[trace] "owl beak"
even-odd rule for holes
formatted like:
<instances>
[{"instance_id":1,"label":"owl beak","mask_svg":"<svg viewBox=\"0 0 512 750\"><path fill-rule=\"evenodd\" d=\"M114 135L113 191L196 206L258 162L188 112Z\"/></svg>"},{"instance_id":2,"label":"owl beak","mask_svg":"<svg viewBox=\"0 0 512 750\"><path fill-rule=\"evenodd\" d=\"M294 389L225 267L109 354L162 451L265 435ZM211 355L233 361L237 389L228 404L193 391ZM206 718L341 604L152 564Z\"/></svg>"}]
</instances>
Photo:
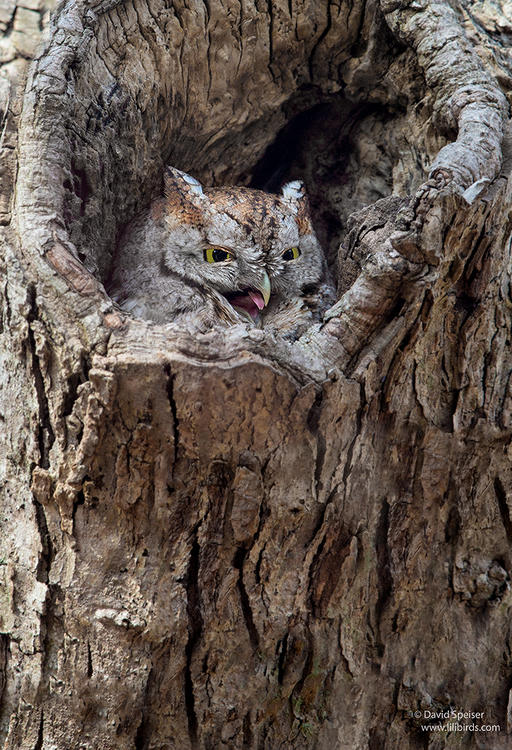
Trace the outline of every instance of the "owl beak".
<instances>
[{"instance_id":1,"label":"owl beak","mask_svg":"<svg viewBox=\"0 0 512 750\"><path fill-rule=\"evenodd\" d=\"M271 285L269 277L265 270L261 284L258 288L262 295L264 301L266 307L269 302L271 294Z\"/></svg>"}]
</instances>

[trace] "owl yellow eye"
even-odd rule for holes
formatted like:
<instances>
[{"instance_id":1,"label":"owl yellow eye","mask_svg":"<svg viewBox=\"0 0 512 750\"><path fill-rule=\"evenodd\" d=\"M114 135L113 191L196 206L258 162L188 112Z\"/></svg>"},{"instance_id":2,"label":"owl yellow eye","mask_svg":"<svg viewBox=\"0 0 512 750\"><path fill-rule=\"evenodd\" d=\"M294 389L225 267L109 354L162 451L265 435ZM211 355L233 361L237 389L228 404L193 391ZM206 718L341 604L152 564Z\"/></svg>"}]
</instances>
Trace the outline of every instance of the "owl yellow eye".
<instances>
[{"instance_id":1,"label":"owl yellow eye","mask_svg":"<svg viewBox=\"0 0 512 750\"><path fill-rule=\"evenodd\" d=\"M227 261L232 260L233 256L230 252L218 247L210 247L205 249L204 249L203 253L205 262L206 261L209 263L215 263L223 261Z\"/></svg>"},{"instance_id":2,"label":"owl yellow eye","mask_svg":"<svg viewBox=\"0 0 512 750\"><path fill-rule=\"evenodd\" d=\"M299 257L301 253L298 247L294 247L287 249L282 255L283 260L288 261L294 260L298 258Z\"/></svg>"}]
</instances>

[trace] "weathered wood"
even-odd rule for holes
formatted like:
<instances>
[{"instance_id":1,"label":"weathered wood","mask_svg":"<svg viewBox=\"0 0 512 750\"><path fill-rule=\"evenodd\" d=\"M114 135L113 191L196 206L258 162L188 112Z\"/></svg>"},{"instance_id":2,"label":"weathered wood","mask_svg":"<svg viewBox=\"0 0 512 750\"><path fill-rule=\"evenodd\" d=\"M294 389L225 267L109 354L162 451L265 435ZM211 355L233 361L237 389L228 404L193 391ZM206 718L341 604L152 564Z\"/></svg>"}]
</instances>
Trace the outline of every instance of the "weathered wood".
<instances>
[{"instance_id":1,"label":"weathered wood","mask_svg":"<svg viewBox=\"0 0 512 750\"><path fill-rule=\"evenodd\" d=\"M503 86L512 64L502 53L494 61L481 53L507 36L483 2L474 23L468 9L447 4L263 2L109 2L82 4L69 0L56 11L29 77L22 110L14 94L8 108L8 179L15 182L13 210L3 198L2 393L2 482L0 649L0 732L6 750L17 748L369 748L508 747L509 738L511 521L510 422L510 139ZM120 315L103 290L120 230L159 188L162 165L168 161L210 184L237 182L272 187L281 179L305 176L319 230L339 281L339 300L323 321L293 345L242 327L201 336L171 323L158 327ZM485 722L502 728L485 737L421 731L425 709L485 712Z\"/></svg>"}]
</instances>

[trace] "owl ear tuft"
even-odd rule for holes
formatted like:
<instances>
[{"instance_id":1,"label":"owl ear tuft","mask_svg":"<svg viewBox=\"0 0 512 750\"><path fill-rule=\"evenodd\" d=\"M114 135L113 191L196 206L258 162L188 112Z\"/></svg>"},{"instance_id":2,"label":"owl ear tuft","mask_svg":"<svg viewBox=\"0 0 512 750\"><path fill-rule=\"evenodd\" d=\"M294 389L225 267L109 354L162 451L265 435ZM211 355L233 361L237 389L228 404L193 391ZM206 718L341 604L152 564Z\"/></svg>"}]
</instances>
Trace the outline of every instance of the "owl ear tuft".
<instances>
[{"instance_id":1,"label":"owl ear tuft","mask_svg":"<svg viewBox=\"0 0 512 750\"><path fill-rule=\"evenodd\" d=\"M205 205L205 197L201 184L191 176L173 167L167 167L164 174L165 217L166 223L191 224L200 224Z\"/></svg>"},{"instance_id":2,"label":"owl ear tuft","mask_svg":"<svg viewBox=\"0 0 512 750\"><path fill-rule=\"evenodd\" d=\"M295 219L301 236L313 232L310 216L308 200L304 183L301 181L293 181L284 185L281 192L282 198L290 203L294 208Z\"/></svg>"},{"instance_id":3,"label":"owl ear tuft","mask_svg":"<svg viewBox=\"0 0 512 750\"><path fill-rule=\"evenodd\" d=\"M282 197L286 200L297 202L302 200L306 198L306 190L303 182L299 180L286 183L282 188L281 193Z\"/></svg>"},{"instance_id":4,"label":"owl ear tuft","mask_svg":"<svg viewBox=\"0 0 512 750\"><path fill-rule=\"evenodd\" d=\"M196 179L186 173L170 166L166 168L164 175L164 191L167 199L171 201L178 199L189 201L194 203L203 198L203 187Z\"/></svg>"}]
</instances>

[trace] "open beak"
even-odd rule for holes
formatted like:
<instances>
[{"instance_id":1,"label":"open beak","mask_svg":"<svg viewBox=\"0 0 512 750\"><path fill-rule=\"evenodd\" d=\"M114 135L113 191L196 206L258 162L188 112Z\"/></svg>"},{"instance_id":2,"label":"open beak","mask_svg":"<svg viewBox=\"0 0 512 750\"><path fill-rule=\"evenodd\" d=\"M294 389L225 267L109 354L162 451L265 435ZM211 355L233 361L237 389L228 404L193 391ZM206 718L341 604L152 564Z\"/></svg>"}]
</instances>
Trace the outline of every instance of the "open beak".
<instances>
[{"instance_id":1,"label":"open beak","mask_svg":"<svg viewBox=\"0 0 512 750\"><path fill-rule=\"evenodd\" d=\"M267 306L271 295L271 285L269 277L265 270L259 284L249 288L231 293L225 295L229 302L238 312L253 321L258 320L260 312Z\"/></svg>"}]
</instances>

